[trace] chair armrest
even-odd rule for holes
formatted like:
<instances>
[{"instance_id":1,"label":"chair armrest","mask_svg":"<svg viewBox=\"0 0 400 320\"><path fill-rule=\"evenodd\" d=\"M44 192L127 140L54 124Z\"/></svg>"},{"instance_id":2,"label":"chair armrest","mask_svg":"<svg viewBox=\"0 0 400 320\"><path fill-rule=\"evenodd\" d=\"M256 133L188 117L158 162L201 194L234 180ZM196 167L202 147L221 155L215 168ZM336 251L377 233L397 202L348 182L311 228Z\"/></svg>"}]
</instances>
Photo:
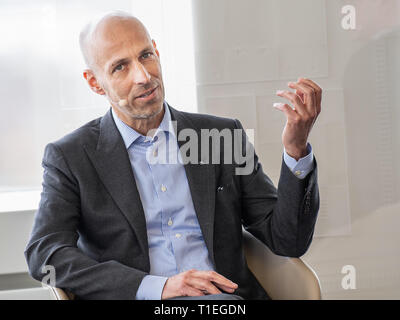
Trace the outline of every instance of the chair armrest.
<instances>
[{"instance_id":1,"label":"chair armrest","mask_svg":"<svg viewBox=\"0 0 400 320\"><path fill-rule=\"evenodd\" d=\"M50 289L49 287L39 287L35 288L18 289L8 290L0 290L0 301L3 300L53 300L57 299L55 298L53 293Z\"/></svg>"},{"instance_id":2,"label":"chair armrest","mask_svg":"<svg viewBox=\"0 0 400 320\"><path fill-rule=\"evenodd\" d=\"M50 287L49 285L49 287L53 294L56 300L74 300L74 294L67 292L62 289L54 287Z\"/></svg>"},{"instance_id":3,"label":"chair armrest","mask_svg":"<svg viewBox=\"0 0 400 320\"><path fill-rule=\"evenodd\" d=\"M321 291L319 279L311 267L299 258L293 258L276 255L265 245L248 232L243 229L243 240L246 259L249 267L268 294L272 299L285 300L317 300L321 299Z\"/></svg>"}]
</instances>

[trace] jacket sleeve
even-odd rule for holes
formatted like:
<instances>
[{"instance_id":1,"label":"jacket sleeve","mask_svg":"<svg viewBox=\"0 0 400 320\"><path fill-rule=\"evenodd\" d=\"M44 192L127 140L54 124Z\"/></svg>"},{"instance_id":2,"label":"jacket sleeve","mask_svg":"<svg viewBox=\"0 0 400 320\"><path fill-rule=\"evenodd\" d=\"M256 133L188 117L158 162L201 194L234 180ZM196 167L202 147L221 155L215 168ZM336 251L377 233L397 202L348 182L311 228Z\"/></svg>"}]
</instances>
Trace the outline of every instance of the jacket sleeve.
<instances>
[{"instance_id":1,"label":"jacket sleeve","mask_svg":"<svg viewBox=\"0 0 400 320\"><path fill-rule=\"evenodd\" d=\"M81 212L80 205L79 184L72 174L63 156L60 148L54 144L48 144L45 149L42 165L44 169L43 178L43 189L38 210L35 215L34 226L24 253L28 266L30 275L40 282L45 275L44 271L46 266L53 266L55 271L55 286L66 290L83 299L134 299L139 286L146 273L114 261L99 262L84 254L77 245L79 237L78 230Z\"/></svg>"},{"instance_id":2,"label":"jacket sleeve","mask_svg":"<svg viewBox=\"0 0 400 320\"><path fill-rule=\"evenodd\" d=\"M242 129L242 150L247 150L245 158L247 162L252 164L251 169L247 174L239 175L242 198L242 221L244 228L265 244L277 255L293 257L300 257L305 253L311 244L319 207L319 193L317 179L317 163L314 156L314 169L303 179L297 178L284 162L283 155L278 189L264 172L252 145L249 141L240 122L235 120L237 129ZM243 167L244 163L238 166Z\"/></svg>"}]
</instances>

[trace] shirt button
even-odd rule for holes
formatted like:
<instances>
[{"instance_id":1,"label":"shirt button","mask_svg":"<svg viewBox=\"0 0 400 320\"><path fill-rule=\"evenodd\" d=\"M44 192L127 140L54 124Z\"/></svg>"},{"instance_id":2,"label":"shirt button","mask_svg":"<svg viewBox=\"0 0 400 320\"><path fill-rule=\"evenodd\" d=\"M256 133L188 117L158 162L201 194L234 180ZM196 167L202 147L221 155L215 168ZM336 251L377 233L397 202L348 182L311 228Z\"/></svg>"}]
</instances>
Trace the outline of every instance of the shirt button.
<instances>
[{"instance_id":1,"label":"shirt button","mask_svg":"<svg viewBox=\"0 0 400 320\"><path fill-rule=\"evenodd\" d=\"M164 185L161 186L161 191L164 192L167 190L166 186Z\"/></svg>"},{"instance_id":2,"label":"shirt button","mask_svg":"<svg viewBox=\"0 0 400 320\"><path fill-rule=\"evenodd\" d=\"M171 226L173 223L171 219L172 218L169 218L168 225L169 226Z\"/></svg>"},{"instance_id":3,"label":"shirt button","mask_svg":"<svg viewBox=\"0 0 400 320\"><path fill-rule=\"evenodd\" d=\"M298 176L302 173L300 172L302 171L298 170L296 172L295 170L295 175Z\"/></svg>"},{"instance_id":4,"label":"shirt button","mask_svg":"<svg viewBox=\"0 0 400 320\"><path fill-rule=\"evenodd\" d=\"M180 238L181 236L180 232L179 234L178 232L175 236L176 238Z\"/></svg>"}]
</instances>

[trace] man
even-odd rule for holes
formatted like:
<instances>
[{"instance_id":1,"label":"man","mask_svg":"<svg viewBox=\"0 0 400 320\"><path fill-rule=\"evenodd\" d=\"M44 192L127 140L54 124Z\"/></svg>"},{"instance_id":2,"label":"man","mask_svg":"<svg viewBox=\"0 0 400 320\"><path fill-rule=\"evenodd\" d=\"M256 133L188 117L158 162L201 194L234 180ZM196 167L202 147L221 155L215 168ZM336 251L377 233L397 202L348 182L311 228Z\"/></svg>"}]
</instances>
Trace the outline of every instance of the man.
<instances>
[{"instance_id":1,"label":"man","mask_svg":"<svg viewBox=\"0 0 400 320\"><path fill-rule=\"evenodd\" d=\"M302 79L289 85L297 92L279 91L278 94L293 103L295 110L285 103L276 106L286 114L288 120L282 137L285 150L278 190L263 172L254 152L247 156L255 160L248 174L237 174L237 169L244 169L242 164L236 161L218 164L202 161L201 154L194 163L154 164L149 162L149 153L157 158L158 150L168 150L167 157L184 144L179 134L190 128L201 137L201 131L207 129L227 130L231 132L243 129L239 121L211 116L177 111L164 101L164 89L158 51L155 43L139 20L125 13L118 12L107 15L83 29L80 38L81 49L88 67L83 74L93 92L107 97L112 106L105 116L94 120L59 140L46 146L43 161L44 172L43 190L31 237L25 252L31 275L38 280L43 279L42 268L46 265L54 266L56 273L56 286L64 289L83 299L235 299L268 299L267 294L247 267L242 247L242 225L277 254L296 257L303 255L310 245L319 206L316 163L307 140L310 130L320 111L321 90L312 80ZM250 148L245 134L241 133L242 138L234 147ZM177 130L172 130L169 123L176 120Z\"/></svg>"}]
</instances>

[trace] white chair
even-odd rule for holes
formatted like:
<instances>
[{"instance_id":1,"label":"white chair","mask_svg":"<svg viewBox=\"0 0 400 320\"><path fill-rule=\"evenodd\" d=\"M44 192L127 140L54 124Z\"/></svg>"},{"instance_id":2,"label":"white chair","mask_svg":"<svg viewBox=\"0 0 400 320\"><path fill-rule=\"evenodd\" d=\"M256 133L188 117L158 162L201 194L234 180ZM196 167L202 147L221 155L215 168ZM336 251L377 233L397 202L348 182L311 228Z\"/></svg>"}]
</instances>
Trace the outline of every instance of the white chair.
<instances>
[{"instance_id":1,"label":"white chair","mask_svg":"<svg viewBox=\"0 0 400 320\"><path fill-rule=\"evenodd\" d=\"M243 231L244 245L246 259L249 267L268 294L273 300L321 300L321 293L320 282L314 270L299 258L292 258L275 255L271 250L252 235L246 231Z\"/></svg>"}]
</instances>

